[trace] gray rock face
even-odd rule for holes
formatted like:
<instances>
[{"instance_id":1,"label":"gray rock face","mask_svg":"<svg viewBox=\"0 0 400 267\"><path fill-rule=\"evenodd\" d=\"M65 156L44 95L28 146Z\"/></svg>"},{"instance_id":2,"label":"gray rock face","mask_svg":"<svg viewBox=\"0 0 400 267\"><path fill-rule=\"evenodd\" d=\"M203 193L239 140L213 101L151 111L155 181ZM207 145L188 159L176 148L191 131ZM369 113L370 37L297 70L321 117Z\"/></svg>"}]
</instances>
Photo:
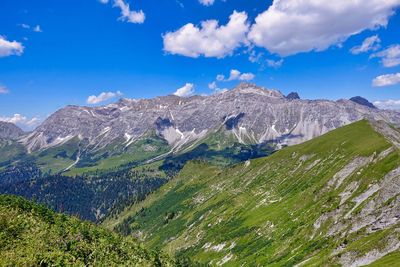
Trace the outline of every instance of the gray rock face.
<instances>
[{"instance_id":1,"label":"gray rock face","mask_svg":"<svg viewBox=\"0 0 400 267\"><path fill-rule=\"evenodd\" d=\"M300 98L297 92L292 92L286 96L286 100L287 99L290 101L298 99L300 99Z\"/></svg>"},{"instance_id":2,"label":"gray rock face","mask_svg":"<svg viewBox=\"0 0 400 267\"><path fill-rule=\"evenodd\" d=\"M13 123L5 122L0 121L0 137L2 137L12 139L16 139L24 135L24 131L14 124Z\"/></svg>"},{"instance_id":3,"label":"gray rock face","mask_svg":"<svg viewBox=\"0 0 400 267\"><path fill-rule=\"evenodd\" d=\"M366 99L362 97L358 96L350 98L350 101L352 101L361 105L362 105L372 108L376 109L376 107L370 102Z\"/></svg>"},{"instance_id":4,"label":"gray rock face","mask_svg":"<svg viewBox=\"0 0 400 267\"><path fill-rule=\"evenodd\" d=\"M267 142L272 142L290 145L297 144L323 134L337 128L365 118L373 120L382 120L396 124L400 124L400 112L373 109L360 105L348 100L331 101L325 100L303 100L297 99L290 101L278 91L259 87L253 84L241 83L236 87L222 94L207 96L193 96L189 98L184 98L172 95L140 100L128 99L121 99L117 102L109 105L100 107L68 106L51 115L41 126L20 141L31 151L61 144L75 137L85 140L99 148L107 145L118 139L128 143L151 131L155 131L167 140L172 147L178 148L185 144L202 138L208 134L222 127L233 134L239 142L250 142L256 144Z\"/></svg>"}]
</instances>

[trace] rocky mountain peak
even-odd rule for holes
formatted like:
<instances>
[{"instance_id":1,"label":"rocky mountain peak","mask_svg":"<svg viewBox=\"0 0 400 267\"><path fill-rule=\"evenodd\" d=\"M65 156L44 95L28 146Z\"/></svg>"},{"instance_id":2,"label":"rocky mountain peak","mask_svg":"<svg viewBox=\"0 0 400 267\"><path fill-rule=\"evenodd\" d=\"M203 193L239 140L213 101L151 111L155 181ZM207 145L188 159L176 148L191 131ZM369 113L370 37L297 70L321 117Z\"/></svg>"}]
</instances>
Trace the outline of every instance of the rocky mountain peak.
<instances>
[{"instance_id":1,"label":"rocky mountain peak","mask_svg":"<svg viewBox=\"0 0 400 267\"><path fill-rule=\"evenodd\" d=\"M12 123L0 121L0 137L8 138L12 139L16 139L20 137L24 134L24 131L14 124Z\"/></svg>"},{"instance_id":2,"label":"rocky mountain peak","mask_svg":"<svg viewBox=\"0 0 400 267\"><path fill-rule=\"evenodd\" d=\"M366 106L370 108L376 109L376 107L370 102L366 99L360 96L358 96L350 98L350 101L354 102L361 105Z\"/></svg>"},{"instance_id":3,"label":"rocky mountain peak","mask_svg":"<svg viewBox=\"0 0 400 267\"><path fill-rule=\"evenodd\" d=\"M268 89L264 87L260 87L255 84L243 82L239 84L234 88L230 90L230 91L241 94L257 94L270 97L279 98L285 98L281 92L277 90L269 89Z\"/></svg>"},{"instance_id":4,"label":"rocky mountain peak","mask_svg":"<svg viewBox=\"0 0 400 267\"><path fill-rule=\"evenodd\" d=\"M292 92L286 96L286 99L290 101L291 101L295 100L300 99L300 98L297 92Z\"/></svg>"}]
</instances>

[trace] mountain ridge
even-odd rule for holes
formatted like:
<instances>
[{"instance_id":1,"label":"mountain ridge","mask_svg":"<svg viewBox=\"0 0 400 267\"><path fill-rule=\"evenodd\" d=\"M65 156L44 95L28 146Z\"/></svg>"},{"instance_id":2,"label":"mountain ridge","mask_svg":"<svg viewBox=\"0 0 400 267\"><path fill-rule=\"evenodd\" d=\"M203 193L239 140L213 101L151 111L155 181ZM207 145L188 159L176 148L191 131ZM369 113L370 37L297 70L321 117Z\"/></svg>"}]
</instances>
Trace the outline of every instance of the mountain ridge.
<instances>
[{"instance_id":1,"label":"mountain ridge","mask_svg":"<svg viewBox=\"0 0 400 267\"><path fill-rule=\"evenodd\" d=\"M255 84L242 83L232 89L219 95L203 96L196 95L188 98L184 98L173 95L138 100L122 98L115 103L100 107L68 106L56 112L31 133L20 140L30 152L62 144L75 137L91 142L96 138L100 139L100 147L109 144L117 138L126 139L126 144L152 130L160 130L154 125L159 118L170 121L170 127L157 133L167 140L171 146L186 144L200 139L223 123L223 118L230 118L243 113L247 118L238 124L239 129L234 133L239 142L244 142L241 136L245 136L257 143L278 140L292 144L308 140L328 131L365 117L373 119L383 119L393 123L400 123L400 113L393 111L378 110L372 111L361 105L353 105L354 102L347 100L332 101L326 100L302 100L290 101L278 91L256 86ZM331 116L330 121L320 122L314 129L312 134L303 129L295 129L303 120L297 113L301 114L305 120L322 120L321 115ZM284 136L293 132L305 136L292 141ZM314 118L305 118L303 112L312 113ZM260 116L272 117L276 122L259 118ZM338 113L344 118L335 117L333 113ZM290 125L286 129L283 124ZM285 116L284 112L291 113ZM279 111L274 112L272 108ZM312 124L312 121L306 123Z\"/></svg>"}]
</instances>

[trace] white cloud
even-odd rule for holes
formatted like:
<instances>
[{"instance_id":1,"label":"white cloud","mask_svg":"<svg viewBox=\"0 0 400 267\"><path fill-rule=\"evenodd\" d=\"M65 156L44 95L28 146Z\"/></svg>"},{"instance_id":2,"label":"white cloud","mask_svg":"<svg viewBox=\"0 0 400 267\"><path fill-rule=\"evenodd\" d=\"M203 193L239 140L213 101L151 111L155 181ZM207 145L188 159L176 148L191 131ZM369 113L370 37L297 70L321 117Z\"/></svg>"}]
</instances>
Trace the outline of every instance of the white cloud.
<instances>
[{"instance_id":1,"label":"white cloud","mask_svg":"<svg viewBox=\"0 0 400 267\"><path fill-rule=\"evenodd\" d=\"M36 27L31 27L30 25L24 24L19 24L22 28L29 29L33 28L31 29L35 32L42 32L41 27L40 29L40 25L34 26Z\"/></svg>"},{"instance_id":2,"label":"white cloud","mask_svg":"<svg viewBox=\"0 0 400 267\"><path fill-rule=\"evenodd\" d=\"M0 94L8 94L9 92L9 91L5 86L0 84Z\"/></svg>"},{"instance_id":3,"label":"white cloud","mask_svg":"<svg viewBox=\"0 0 400 267\"><path fill-rule=\"evenodd\" d=\"M34 27L33 30L33 31L38 32L42 32L42 31L39 25L38 25Z\"/></svg>"},{"instance_id":4,"label":"white cloud","mask_svg":"<svg viewBox=\"0 0 400 267\"><path fill-rule=\"evenodd\" d=\"M12 55L20 55L22 54L24 50L24 45L23 47L22 43L15 41L11 42L6 40L4 37L0 36L0 57L4 57Z\"/></svg>"},{"instance_id":5,"label":"white cloud","mask_svg":"<svg viewBox=\"0 0 400 267\"><path fill-rule=\"evenodd\" d=\"M256 51L252 50L250 53L249 60L250 62L255 63L259 63L261 60L263 56L263 53L256 53Z\"/></svg>"},{"instance_id":6,"label":"white cloud","mask_svg":"<svg viewBox=\"0 0 400 267\"><path fill-rule=\"evenodd\" d=\"M106 101L115 98L116 96L120 96L123 94L119 91L115 92L117 93L109 92L103 92L99 95L97 96L93 95L89 96L87 100L86 99L86 104L93 105L95 105Z\"/></svg>"},{"instance_id":7,"label":"white cloud","mask_svg":"<svg viewBox=\"0 0 400 267\"><path fill-rule=\"evenodd\" d=\"M143 23L145 19L145 15L143 11L142 10L138 11L131 11L130 8L129 4L124 2L124 0L114 0L114 7L119 7L121 10L121 15L120 19L125 21L125 20L131 23L139 23L139 24Z\"/></svg>"},{"instance_id":8,"label":"white cloud","mask_svg":"<svg viewBox=\"0 0 400 267\"><path fill-rule=\"evenodd\" d=\"M118 19L125 21L127 21L131 23L136 23L140 24L144 22L145 20L145 15L143 11L142 10L138 11L134 11L130 10L130 5L123 0L114 0L114 2L113 6L115 7L119 7L121 10L121 14L122 16ZM100 0L98 1L104 4L110 3L109 2L109 0Z\"/></svg>"},{"instance_id":9,"label":"white cloud","mask_svg":"<svg viewBox=\"0 0 400 267\"><path fill-rule=\"evenodd\" d=\"M381 108L387 109L391 109L400 108L400 100L393 100L389 99L391 100L381 101L375 101L373 104L378 107Z\"/></svg>"},{"instance_id":10,"label":"white cloud","mask_svg":"<svg viewBox=\"0 0 400 267\"><path fill-rule=\"evenodd\" d=\"M216 81L224 81L225 80L225 76L220 74L221 75L217 75L216 79L218 80Z\"/></svg>"},{"instance_id":11,"label":"white cloud","mask_svg":"<svg viewBox=\"0 0 400 267\"><path fill-rule=\"evenodd\" d=\"M208 85L209 89L213 90L217 88L216 82L215 81L209 84Z\"/></svg>"},{"instance_id":12,"label":"white cloud","mask_svg":"<svg viewBox=\"0 0 400 267\"><path fill-rule=\"evenodd\" d=\"M213 82L208 85L209 89L213 90L213 94L218 94L223 93L229 90L225 88L224 89L218 88L218 87L215 81Z\"/></svg>"},{"instance_id":13,"label":"white cloud","mask_svg":"<svg viewBox=\"0 0 400 267\"><path fill-rule=\"evenodd\" d=\"M228 81L236 80L240 79L241 72L237 70L233 69L232 69L230 73L230 78L229 76Z\"/></svg>"},{"instance_id":14,"label":"white cloud","mask_svg":"<svg viewBox=\"0 0 400 267\"><path fill-rule=\"evenodd\" d=\"M375 87L380 87L394 85L400 83L400 73L396 73L398 74L392 74L382 75L377 77L373 80L372 85Z\"/></svg>"},{"instance_id":15,"label":"white cloud","mask_svg":"<svg viewBox=\"0 0 400 267\"><path fill-rule=\"evenodd\" d=\"M377 57L382 58L382 64L386 67L392 67L400 65L400 45L398 44L394 45L393 45L388 48L387 49L375 54L371 55L372 56L369 58L373 58Z\"/></svg>"},{"instance_id":16,"label":"white cloud","mask_svg":"<svg viewBox=\"0 0 400 267\"><path fill-rule=\"evenodd\" d=\"M225 79L225 76L221 74L219 75L217 75L217 81L232 81L236 80L247 81L253 80L255 77L255 75L251 73L243 73L243 74L239 71L235 69L233 69L230 71L230 75L228 79Z\"/></svg>"},{"instance_id":17,"label":"white cloud","mask_svg":"<svg viewBox=\"0 0 400 267\"><path fill-rule=\"evenodd\" d=\"M239 80L244 81L250 81L254 79L255 75L251 73L244 73L240 75Z\"/></svg>"},{"instance_id":18,"label":"white cloud","mask_svg":"<svg viewBox=\"0 0 400 267\"><path fill-rule=\"evenodd\" d=\"M380 27L387 27L389 17L395 13L394 8L400 6L400 0L370 0L366 1L356 0L310 0L306 1L302 0L274 0L273 4L267 10L256 17L255 22L248 35L249 40L255 44L283 57L296 54L302 52L317 51L321 51L325 50L331 46L340 44L345 41L348 37L359 33L367 29L375 30Z\"/></svg>"},{"instance_id":19,"label":"white cloud","mask_svg":"<svg viewBox=\"0 0 400 267\"><path fill-rule=\"evenodd\" d=\"M381 41L378 35L377 35L366 38L364 41L360 46L356 46L351 49L350 52L353 54L358 54L370 51L375 51L379 49L380 47L380 43Z\"/></svg>"},{"instance_id":20,"label":"white cloud","mask_svg":"<svg viewBox=\"0 0 400 267\"><path fill-rule=\"evenodd\" d=\"M181 88L178 89L174 94L174 95L182 97L188 97L194 94L194 84L190 83L186 83L186 85Z\"/></svg>"},{"instance_id":21,"label":"white cloud","mask_svg":"<svg viewBox=\"0 0 400 267\"><path fill-rule=\"evenodd\" d=\"M199 0L199 1L202 5L209 6L214 4L215 0Z\"/></svg>"},{"instance_id":22,"label":"white cloud","mask_svg":"<svg viewBox=\"0 0 400 267\"><path fill-rule=\"evenodd\" d=\"M271 67L278 68L282 66L284 60L282 59L278 61L270 60L271 59L267 60L266 61L267 65Z\"/></svg>"},{"instance_id":23,"label":"white cloud","mask_svg":"<svg viewBox=\"0 0 400 267\"><path fill-rule=\"evenodd\" d=\"M222 58L232 54L234 50L243 44L247 44L246 34L249 29L249 25L247 21L247 14L244 12L238 12L234 11L227 25L219 26L217 20L209 20L201 22L201 27L197 27L191 23L187 24L175 32L168 32L163 36L164 50L172 54L177 54L186 56L196 58L202 55L206 57L213 57Z\"/></svg>"},{"instance_id":24,"label":"white cloud","mask_svg":"<svg viewBox=\"0 0 400 267\"><path fill-rule=\"evenodd\" d=\"M20 114L14 114L14 116L12 117L0 117L0 121L8 122L13 123L25 130L32 130L38 126L41 122L42 121L40 117L41 116L36 116L29 120L27 117L23 116Z\"/></svg>"}]
</instances>

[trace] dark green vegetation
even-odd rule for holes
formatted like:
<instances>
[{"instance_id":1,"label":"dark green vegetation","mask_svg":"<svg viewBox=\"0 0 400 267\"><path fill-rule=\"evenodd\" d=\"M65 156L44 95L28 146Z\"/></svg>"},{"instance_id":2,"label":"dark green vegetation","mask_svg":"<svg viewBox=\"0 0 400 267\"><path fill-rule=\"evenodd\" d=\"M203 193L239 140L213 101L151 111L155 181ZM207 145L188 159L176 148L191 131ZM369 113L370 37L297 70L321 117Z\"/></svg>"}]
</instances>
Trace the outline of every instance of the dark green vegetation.
<instances>
[{"instance_id":1,"label":"dark green vegetation","mask_svg":"<svg viewBox=\"0 0 400 267\"><path fill-rule=\"evenodd\" d=\"M180 261L175 261L164 255L154 251L147 250L139 246L131 238L124 238L88 222L83 222L75 218L52 212L43 205L39 205L13 196L0 195L0 265L5 266L89 266L123 265L128 266L183 266Z\"/></svg>"},{"instance_id":2,"label":"dark green vegetation","mask_svg":"<svg viewBox=\"0 0 400 267\"><path fill-rule=\"evenodd\" d=\"M168 153L171 149L166 141L152 132L129 145L125 144L125 140L117 140L113 143L103 148L95 150L91 145L82 140L74 138L61 145L28 154L20 143L12 140L0 139L0 166L0 193L19 195L45 204L52 209L93 221L101 220L108 215L115 216L130 206L136 201L158 188L172 178L182 169L186 162L191 160L202 159L218 166L223 167L249 159L268 155L274 152L273 148L267 144L261 145L250 144L246 145L237 143L231 134L223 129L208 136L198 144L191 144L180 153Z\"/></svg>"},{"instance_id":3,"label":"dark green vegetation","mask_svg":"<svg viewBox=\"0 0 400 267\"><path fill-rule=\"evenodd\" d=\"M163 185L167 180L148 170L142 174L137 171L126 169L128 170L107 173L100 176L79 176L71 177L60 175L51 175L18 182L11 183L0 186L0 193L19 195L31 200L35 200L48 206L58 211L62 211L84 219L95 221L103 218L108 212L120 199L129 198L149 193Z\"/></svg>"},{"instance_id":4,"label":"dark green vegetation","mask_svg":"<svg viewBox=\"0 0 400 267\"><path fill-rule=\"evenodd\" d=\"M120 233L141 238L149 248L160 249L171 255L187 256L201 263L210 263L214 265L239 266L245 265L278 266L291 266L298 264L318 266L329 265L363 265L375 262L375 266L399 266L400 240L398 209L400 211L400 175L399 132L383 123L369 122L364 120L336 130L308 142L284 149L266 158L261 158L233 165L222 170L203 161L188 162L179 175L142 201L123 211L119 216L105 220L103 225Z\"/></svg>"}]
</instances>

